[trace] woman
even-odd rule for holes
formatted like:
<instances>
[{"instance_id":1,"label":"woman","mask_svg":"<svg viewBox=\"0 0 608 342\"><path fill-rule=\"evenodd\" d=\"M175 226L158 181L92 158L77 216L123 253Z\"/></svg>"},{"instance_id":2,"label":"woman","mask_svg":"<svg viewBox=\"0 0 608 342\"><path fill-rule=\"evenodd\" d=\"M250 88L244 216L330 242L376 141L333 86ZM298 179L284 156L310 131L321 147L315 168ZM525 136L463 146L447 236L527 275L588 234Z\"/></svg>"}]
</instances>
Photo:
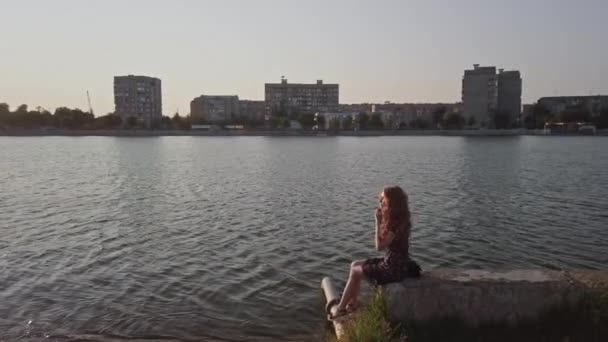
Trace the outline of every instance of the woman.
<instances>
[{"instance_id":1,"label":"woman","mask_svg":"<svg viewBox=\"0 0 608 342\"><path fill-rule=\"evenodd\" d=\"M349 277L342 297L337 306L333 303L329 303L327 308L330 320L353 310L358 296L361 280L364 278L377 285L401 281L407 277L420 277L420 266L409 258L409 240L411 228L411 221L407 195L399 186L391 186L384 189L380 194L378 207L375 211L375 243L377 251L386 250L385 257L362 260L352 261Z\"/></svg>"}]
</instances>

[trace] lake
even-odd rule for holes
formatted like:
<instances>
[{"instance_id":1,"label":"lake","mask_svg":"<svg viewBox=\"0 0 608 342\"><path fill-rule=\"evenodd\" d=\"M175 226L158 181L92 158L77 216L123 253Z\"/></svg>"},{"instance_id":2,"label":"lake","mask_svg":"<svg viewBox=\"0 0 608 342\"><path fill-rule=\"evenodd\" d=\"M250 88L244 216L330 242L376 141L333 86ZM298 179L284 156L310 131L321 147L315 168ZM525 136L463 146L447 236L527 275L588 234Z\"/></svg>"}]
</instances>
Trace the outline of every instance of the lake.
<instances>
[{"instance_id":1,"label":"lake","mask_svg":"<svg viewBox=\"0 0 608 342\"><path fill-rule=\"evenodd\" d=\"M306 138L257 137L0 137L0 339L58 337L86 334L214 340L319 340L326 332L323 297L318 284L327 274L344 281L351 260L380 255L373 250L373 210L383 185L400 184L409 194L413 220L411 253L424 269L439 267L484 268L574 268L605 269L608 264L608 138L598 137L328 137Z\"/></svg>"}]
</instances>

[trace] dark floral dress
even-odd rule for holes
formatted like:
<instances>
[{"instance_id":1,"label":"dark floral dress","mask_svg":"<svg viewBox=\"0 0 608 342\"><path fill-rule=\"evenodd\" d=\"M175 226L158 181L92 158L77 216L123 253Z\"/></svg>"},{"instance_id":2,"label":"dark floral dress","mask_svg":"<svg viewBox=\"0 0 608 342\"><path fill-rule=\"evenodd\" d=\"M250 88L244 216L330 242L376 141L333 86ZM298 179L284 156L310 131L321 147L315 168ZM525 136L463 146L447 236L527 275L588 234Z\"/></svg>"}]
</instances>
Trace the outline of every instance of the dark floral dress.
<instances>
[{"instance_id":1,"label":"dark floral dress","mask_svg":"<svg viewBox=\"0 0 608 342\"><path fill-rule=\"evenodd\" d=\"M388 247L385 257L367 259L362 266L363 272L366 278L375 285L382 285L393 282L398 282L410 277L419 277L421 272L420 266L414 261L409 258L409 233L402 227L392 230L395 236Z\"/></svg>"}]
</instances>

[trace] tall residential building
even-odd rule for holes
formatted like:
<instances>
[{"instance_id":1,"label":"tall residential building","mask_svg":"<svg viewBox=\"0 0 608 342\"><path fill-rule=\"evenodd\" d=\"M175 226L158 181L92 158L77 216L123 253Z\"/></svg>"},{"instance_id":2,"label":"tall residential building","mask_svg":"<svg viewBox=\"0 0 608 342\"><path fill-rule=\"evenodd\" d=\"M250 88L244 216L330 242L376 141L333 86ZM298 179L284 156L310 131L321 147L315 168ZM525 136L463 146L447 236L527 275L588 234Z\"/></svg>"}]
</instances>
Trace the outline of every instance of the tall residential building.
<instances>
[{"instance_id":1,"label":"tall residential building","mask_svg":"<svg viewBox=\"0 0 608 342\"><path fill-rule=\"evenodd\" d=\"M220 122L239 118L240 114L239 98L235 95L214 96L212 95L202 95L192 100L190 105L192 122L196 124Z\"/></svg>"},{"instance_id":2,"label":"tall residential building","mask_svg":"<svg viewBox=\"0 0 608 342\"><path fill-rule=\"evenodd\" d=\"M289 115L296 113L334 112L338 110L339 106L339 84L325 84L320 80L313 84L288 83L286 78L282 78L280 83L265 83L265 90L266 112L271 115L283 112Z\"/></svg>"},{"instance_id":3,"label":"tall residential building","mask_svg":"<svg viewBox=\"0 0 608 342\"><path fill-rule=\"evenodd\" d=\"M511 124L516 123L520 117L522 108L521 106L522 84L522 80L519 71L504 71L503 69L499 69L498 78L498 86L497 109L498 113L508 114Z\"/></svg>"},{"instance_id":4,"label":"tall residential building","mask_svg":"<svg viewBox=\"0 0 608 342\"><path fill-rule=\"evenodd\" d=\"M266 106L265 101L244 100L240 100L239 103L240 108L239 109L241 118L246 118L251 120L260 121L264 121L266 112Z\"/></svg>"},{"instance_id":5,"label":"tall residential building","mask_svg":"<svg viewBox=\"0 0 608 342\"><path fill-rule=\"evenodd\" d=\"M462 94L463 110L466 121L471 117L475 117L475 125L484 127L490 125L497 106L497 82L496 67L492 66L486 67L480 67L479 64L474 64L474 68L469 70L465 70L464 76L462 82Z\"/></svg>"},{"instance_id":6,"label":"tall residential building","mask_svg":"<svg viewBox=\"0 0 608 342\"><path fill-rule=\"evenodd\" d=\"M162 103L161 80L153 77L128 75L129 76L114 76L114 89L115 113L121 116L123 123L127 123L130 117L135 117L139 123L149 127L156 121L162 119Z\"/></svg>"}]
</instances>

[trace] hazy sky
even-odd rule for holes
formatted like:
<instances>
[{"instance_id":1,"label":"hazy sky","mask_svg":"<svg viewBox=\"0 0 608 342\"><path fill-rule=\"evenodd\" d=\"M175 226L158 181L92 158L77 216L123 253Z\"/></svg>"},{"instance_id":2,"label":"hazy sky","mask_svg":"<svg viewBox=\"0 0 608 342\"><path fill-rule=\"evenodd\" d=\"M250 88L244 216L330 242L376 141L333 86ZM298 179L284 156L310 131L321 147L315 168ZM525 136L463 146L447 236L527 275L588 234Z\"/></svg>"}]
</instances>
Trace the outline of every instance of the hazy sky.
<instances>
[{"instance_id":1,"label":"hazy sky","mask_svg":"<svg viewBox=\"0 0 608 342\"><path fill-rule=\"evenodd\" d=\"M66 0L0 0L0 102L7 102L14 108L21 103L53 109L62 105L86 109L86 90L90 91L94 109L97 115L113 111L113 75L138 74L160 77L163 83L163 110L165 114L188 112L190 99L203 94L215 95L236 94L243 99L264 99L264 82L277 82L283 74L292 82L313 82L317 79L340 84L340 103L350 103L391 101L396 102L452 102L460 100L462 71L475 63L521 70L523 79L523 101L531 102L542 96L608 93L608 0L514 0L504 1L474 0L317 1L261 0L223 1L135 0L96 1Z\"/></svg>"}]
</instances>

